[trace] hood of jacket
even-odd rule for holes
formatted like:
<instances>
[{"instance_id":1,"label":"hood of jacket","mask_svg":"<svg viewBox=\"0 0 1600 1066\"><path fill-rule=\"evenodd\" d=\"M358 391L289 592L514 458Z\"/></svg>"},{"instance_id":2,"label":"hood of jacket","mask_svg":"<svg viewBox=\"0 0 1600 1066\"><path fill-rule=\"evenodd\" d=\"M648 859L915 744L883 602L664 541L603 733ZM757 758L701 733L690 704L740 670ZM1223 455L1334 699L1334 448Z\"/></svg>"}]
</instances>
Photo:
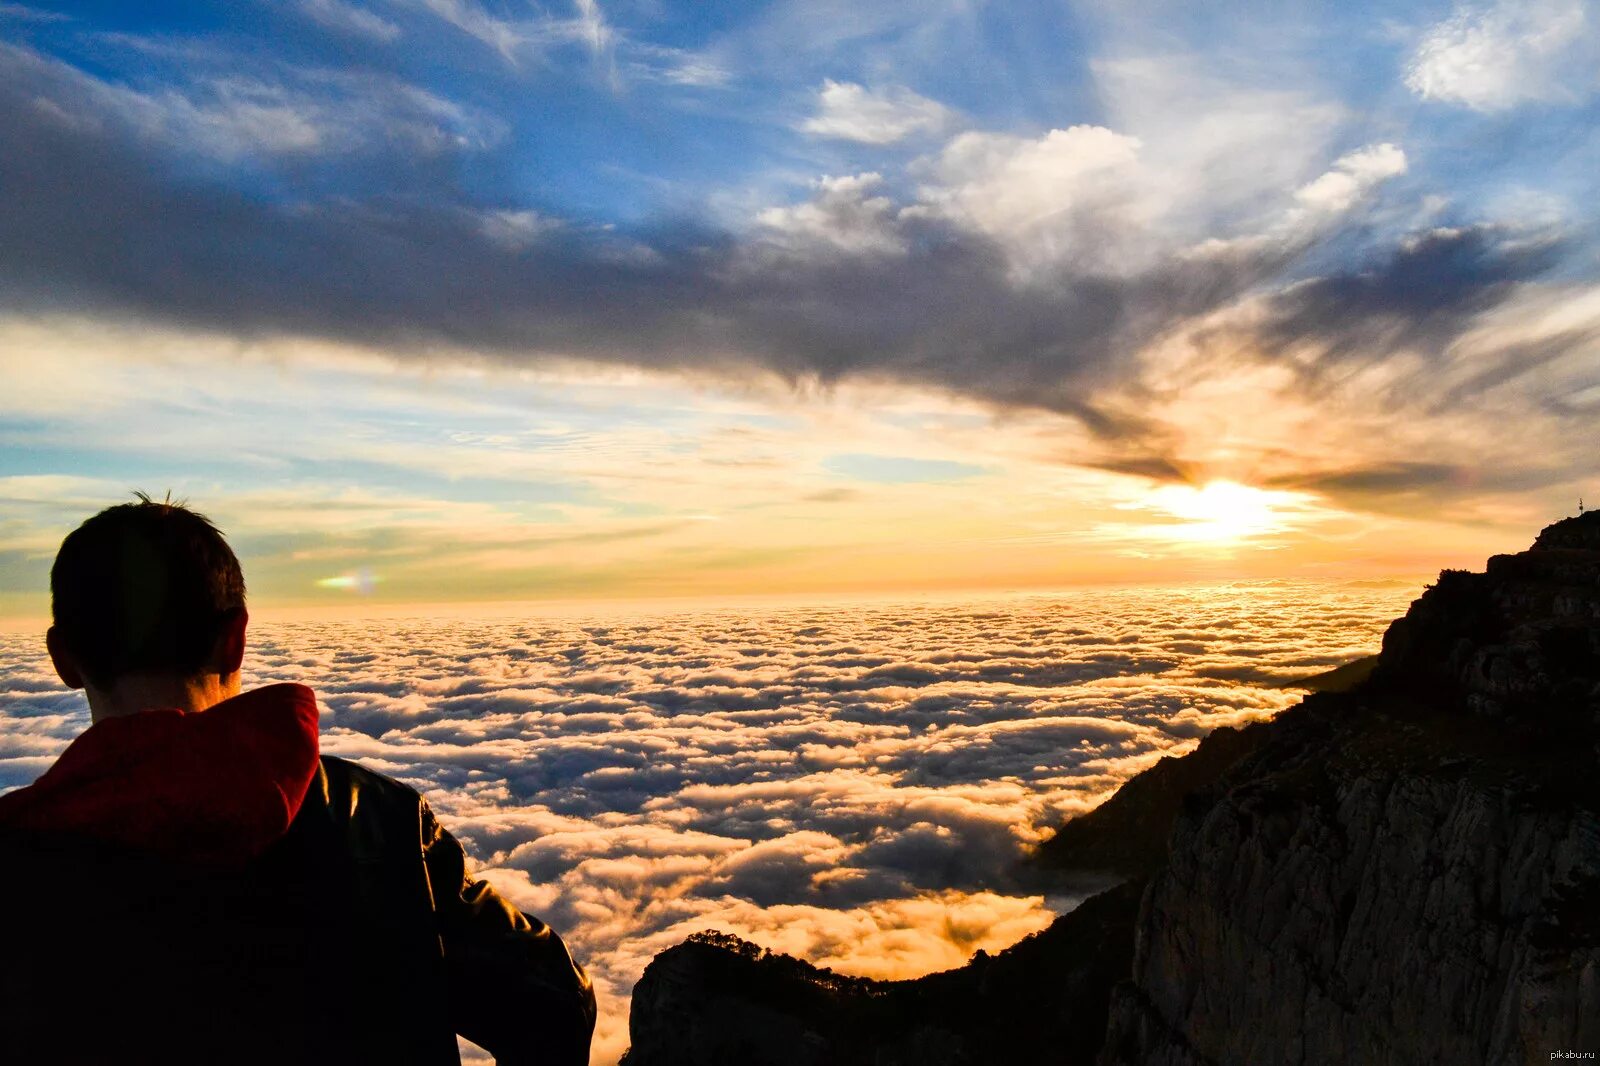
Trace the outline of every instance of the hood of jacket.
<instances>
[{"instance_id":1,"label":"hood of jacket","mask_svg":"<svg viewBox=\"0 0 1600 1066\"><path fill-rule=\"evenodd\" d=\"M319 750L316 700L310 689L298 684L275 684L245 692L199 713L163 708L100 721L82 733L35 783L0 797L0 826L28 832L71 835L115 844L201 866L235 866L257 856L285 833L301 806L318 767Z\"/></svg>"}]
</instances>

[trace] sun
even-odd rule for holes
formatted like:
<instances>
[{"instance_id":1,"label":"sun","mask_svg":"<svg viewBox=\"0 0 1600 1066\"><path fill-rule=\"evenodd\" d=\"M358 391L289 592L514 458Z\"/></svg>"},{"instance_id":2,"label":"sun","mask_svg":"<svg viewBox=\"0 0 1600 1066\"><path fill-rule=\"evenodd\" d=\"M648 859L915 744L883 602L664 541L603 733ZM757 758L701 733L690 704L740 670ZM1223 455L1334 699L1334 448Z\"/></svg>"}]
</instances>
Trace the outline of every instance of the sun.
<instances>
[{"instance_id":1,"label":"sun","mask_svg":"<svg viewBox=\"0 0 1600 1066\"><path fill-rule=\"evenodd\" d=\"M1162 528L1165 536L1181 541L1220 544L1232 543L1285 530L1285 510L1297 502L1295 494L1258 489L1228 480L1213 480L1198 488L1190 485L1167 485L1151 490L1140 506L1179 520Z\"/></svg>"}]
</instances>

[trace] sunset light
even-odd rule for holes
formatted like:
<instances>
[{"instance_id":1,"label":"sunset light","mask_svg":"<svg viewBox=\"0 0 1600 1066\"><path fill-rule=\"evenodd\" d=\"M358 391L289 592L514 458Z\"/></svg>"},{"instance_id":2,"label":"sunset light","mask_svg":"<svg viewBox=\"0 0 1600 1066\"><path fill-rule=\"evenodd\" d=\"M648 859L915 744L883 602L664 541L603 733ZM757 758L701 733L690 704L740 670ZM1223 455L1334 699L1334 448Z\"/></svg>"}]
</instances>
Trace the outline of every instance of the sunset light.
<instances>
[{"instance_id":1,"label":"sunset light","mask_svg":"<svg viewBox=\"0 0 1600 1066\"><path fill-rule=\"evenodd\" d=\"M1230 481L1215 479L1198 488L1186 485L1161 486L1149 492L1146 507L1182 520L1165 532L1152 535L1205 543L1224 543L1237 542L1282 530L1288 510L1304 499L1289 493L1265 491Z\"/></svg>"},{"instance_id":2,"label":"sunset light","mask_svg":"<svg viewBox=\"0 0 1600 1066\"><path fill-rule=\"evenodd\" d=\"M330 883L289 865L322 848L364 878L427 859L393 901L367 881L327 898L413 917L485 893L438 929L496 932L513 983L443 999L409 989L500 956L409 929L398 1017L471 1066L545 1055L538 990L562 989L569 1024L599 998L589 1066L791 1062L1261 1062L1348 1052L1383 1061L1543 1061L1600 1002L1546 984L1495 984L1494 959L1556 973L1537 930L1572 907L1533 891L1543 861L1600 870L1600 853L1508 792L1469 798L1485 782L1533 780L1445 758L1457 730L1491 754L1493 721L1600 723L1593 666L1600 568L1600 0L1360 0L1326 5L1096 0L296 0L292 2L0 0L0 838L64 763L94 786L74 834L139 851L94 820L103 813L147 843L172 839L71 748L168 724L259 767L286 751L301 761L237 806L263 834L250 853L183 773L156 774L156 810L194 814L194 839L237 844L248 868L322 796L334 821L295 836L276 885ZM775 966L830 966L804 1003L899 1019L880 1047L780 1002L685 1037L695 959ZM1366 700L1367 683L1399 685L1446 735L1398 786L1367 763L1401 764L1413 732L1372 698L1383 731L1288 710ZM328 791L329 769L388 778L409 857L341 851L382 838ZM1246 766L1317 786L1214 820L1189 800L1223 803ZM1029 867L1077 818L1113 826L1071 879ZM1503 1024L1478 1044L1411 1045L1359 1025L1409 1025L1441 988L1440 1033ZM1471 849L1411 859L1490 821L1498 839L1543 849L1503 876ZM1285 834L1212 870L1207 843L1161 880L1184 824L1211 842ZM1107 1011L1157 1050L1124 1060L1059 1034L1107 1027ZM1063 1011L1043 1057L1007 1051L1029 1004ZM1356 894L1402 884L1365 857L1456 880L1368 906ZM1055 988L999 957L1021 942L1040 959L1063 943L1094 963L1050 962ZM1228 894L1247 885L1326 914L1262 916ZM1132 925L1194 890L1199 926ZM355 913L347 939L373 968L389 959ZM550 1063L584 1066L588 1032L551 1042ZM107 1061L106 1055L14 1054L0 1024L0 1062ZM231 761L216 757L194 777L232 797ZM1362 800L1307 813L1304 833L1278 814L1337 795ZM239 949L238 958L311 958L287 942ZM1390 942L1405 955L1393 986L1371 985ZM150 766L211 750L154 739ZM215 915L254 914L256 896L219 894ZM1280 725L1312 749L1261 756ZM927 995L870 985L940 973ZM1517 884L1501 915L1472 887ZM517 969L536 957L560 962L555 984ZM1363 812L1414 841L1339 821ZM1444 578L1527 548L1535 559ZM61 875L105 895L129 880ZM1340 946L1361 921L1385 944ZM1225 901L1245 934L1225 947ZM387 988L336 964L349 988ZM504 1029L477 1014L517 1003Z\"/></svg>"}]
</instances>

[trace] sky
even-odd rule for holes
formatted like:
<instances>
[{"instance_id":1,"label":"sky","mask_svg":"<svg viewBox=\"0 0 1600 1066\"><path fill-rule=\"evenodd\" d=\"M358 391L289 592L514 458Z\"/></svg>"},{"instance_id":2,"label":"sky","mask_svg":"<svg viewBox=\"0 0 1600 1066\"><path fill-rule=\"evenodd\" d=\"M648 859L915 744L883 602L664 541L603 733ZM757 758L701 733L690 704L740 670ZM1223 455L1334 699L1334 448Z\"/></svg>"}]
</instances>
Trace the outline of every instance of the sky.
<instances>
[{"instance_id":1,"label":"sky","mask_svg":"<svg viewBox=\"0 0 1600 1066\"><path fill-rule=\"evenodd\" d=\"M40 616L50 559L65 531L136 489L185 497L231 534L259 606L292 608L460 601L995 592L1086 584L1420 576L1520 547L1597 485L1593 420L1600 407L1600 189L1600 9L1579 0L1473 4L798 2L419 0L6 3L0 22L0 616Z\"/></svg>"}]
</instances>

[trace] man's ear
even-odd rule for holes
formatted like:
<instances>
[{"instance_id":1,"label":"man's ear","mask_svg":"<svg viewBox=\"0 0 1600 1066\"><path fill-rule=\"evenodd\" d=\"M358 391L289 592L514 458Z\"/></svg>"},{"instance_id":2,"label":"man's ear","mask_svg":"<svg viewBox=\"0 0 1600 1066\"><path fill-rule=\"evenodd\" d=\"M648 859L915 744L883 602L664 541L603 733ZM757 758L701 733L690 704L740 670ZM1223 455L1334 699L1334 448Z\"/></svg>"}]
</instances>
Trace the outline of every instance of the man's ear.
<instances>
[{"instance_id":1,"label":"man's ear","mask_svg":"<svg viewBox=\"0 0 1600 1066\"><path fill-rule=\"evenodd\" d=\"M47 649L55 670L62 682L70 689L85 689L84 677L67 648L63 636L55 625L47 629L46 638Z\"/></svg>"},{"instance_id":2,"label":"man's ear","mask_svg":"<svg viewBox=\"0 0 1600 1066\"><path fill-rule=\"evenodd\" d=\"M214 653L214 668L219 675L226 676L240 671L245 650L248 613L242 606L227 613Z\"/></svg>"}]
</instances>

